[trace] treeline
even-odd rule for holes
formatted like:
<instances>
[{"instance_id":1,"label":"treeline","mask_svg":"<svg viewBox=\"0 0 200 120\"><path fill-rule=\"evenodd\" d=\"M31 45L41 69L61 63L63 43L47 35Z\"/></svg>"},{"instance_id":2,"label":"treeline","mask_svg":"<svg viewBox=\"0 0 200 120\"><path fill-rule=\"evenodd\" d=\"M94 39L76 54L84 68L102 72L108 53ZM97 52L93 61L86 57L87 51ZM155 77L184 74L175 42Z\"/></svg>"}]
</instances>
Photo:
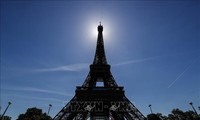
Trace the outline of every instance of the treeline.
<instances>
[{"instance_id":1,"label":"treeline","mask_svg":"<svg viewBox=\"0 0 200 120\"><path fill-rule=\"evenodd\" d=\"M190 110L185 112L177 108L178 109L173 109L170 114L166 115L168 116L163 115L160 113L156 113L148 114L147 116L147 120L200 120L200 114L199 114L196 112ZM42 110L35 107L31 108L28 108L26 112L27 113L21 114L20 114L16 120L52 120L52 118L48 115L47 114L42 112ZM0 115L1 120L11 120L11 117L7 116L4 116L2 119Z\"/></svg>"},{"instance_id":2,"label":"treeline","mask_svg":"<svg viewBox=\"0 0 200 120\"><path fill-rule=\"evenodd\" d=\"M48 115L46 114L48 113L44 113L43 114L42 109L39 109L35 107L31 108L28 108L26 112L24 114L20 114L16 120L52 120L52 118ZM11 120L11 117L7 116L4 116L4 117L0 119L1 120Z\"/></svg>"},{"instance_id":3,"label":"treeline","mask_svg":"<svg viewBox=\"0 0 200 120\"><path fill-rule=\"evenodd\" d=\"M147 115L147 119L150 120L200 120L200 114L199 114L195 112L190 110L185 112L177 108L178 109L173 109L170 114L166 115L168 116L163 115L160 113L151 114Z\"/></svg>"}]
</instances>

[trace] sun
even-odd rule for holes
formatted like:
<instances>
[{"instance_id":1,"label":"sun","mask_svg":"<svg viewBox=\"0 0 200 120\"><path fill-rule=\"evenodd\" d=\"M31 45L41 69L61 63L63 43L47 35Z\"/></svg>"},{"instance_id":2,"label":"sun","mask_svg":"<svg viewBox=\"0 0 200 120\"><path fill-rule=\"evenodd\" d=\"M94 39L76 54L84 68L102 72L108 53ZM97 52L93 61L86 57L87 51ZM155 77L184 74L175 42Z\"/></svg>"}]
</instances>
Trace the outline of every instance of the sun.
<instances>
[{"instance_id":1,"label":"sun","mask_svg":"<svg viewBox=\"0 0 200 120\"><path fill-rule=\"evenodd\" d=\"M117 42L115 41L114 41L114 37L117 36L113 34L116 32L115 26L116 28L115 24L116 24L114 20L112 20L112 18L104 16L102 19L97 18L99 17L93 16L92 15L87 17L86 16L85 21L86 21L83 28L84 28L84 33L86 37L87 41L86 44L90 44L92 45L96 43L98 35L98 32L97 27L101 24L103 27L103 35L104 43L109 46L111 46L111 44L116 44L112 42Z\"/></svg>"},{"instance_id":2,"label":"sun","mask_svg":"<svg viewBox=\"0 0 200 120\"><path fill-rule=\"evenodd\" d=\"M98 32L97 28L100 24L100 23L98 24L91 24L89 30L91 31L89 33L92 38L92 39L96 41L97 40ZM104 25L101 21L101 24L103 27L103 33L104 41L107 40L108 40L109 30L109 26L108 25Z\"/></svg>"},{"instance_id":3,"label":"sun","mask_svg":"<svg viewBox=\"0 0 200 120\"><path fill-rule=\"evenodd\" d=\"M90 33L92 37L92 38L96 38L98 34L97 27L99 25L92 24L94 25L91 25L90 31L91 29Z\"/></svg>"}]
</instances>

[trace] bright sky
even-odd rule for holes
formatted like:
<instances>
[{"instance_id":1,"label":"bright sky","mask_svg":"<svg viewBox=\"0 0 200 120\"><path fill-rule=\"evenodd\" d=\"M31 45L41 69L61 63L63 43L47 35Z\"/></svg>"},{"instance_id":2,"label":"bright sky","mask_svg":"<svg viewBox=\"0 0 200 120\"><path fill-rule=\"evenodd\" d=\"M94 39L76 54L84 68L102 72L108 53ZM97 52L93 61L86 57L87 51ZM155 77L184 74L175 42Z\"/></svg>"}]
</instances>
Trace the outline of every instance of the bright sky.
<instances>
[{"instance_id":1,"label":"bright sky","mask_svg":"<svg viewBox=\"0 0 200 120\"><path fill-rule=\"evenodd\" d=\"M47 112L49 104L53 105L50 114L53 118L72 97L75 93L76 86L82 85L89 71L89 66L93 61L96 44L96 28L101 20L104 30L104 40L107 60L112 67L111 71L118 85L124 86L126 95L137 107L145 116L150 113L148 105L152 104L153 112L159 112L167 115L174 108L179 108L185 111L192 109L188 102L193 102L195 107L200 106L200 17L199 13L200 9L200 0L176 0L178 1L167 0L160 2L156 0L150 1L146 0L138 1L129 1L121 2L119 1L99 2L86 1L82 2L78 1L45 1L41 2L37 1L2 1L1 3L1 99L1 114L5 109L9 100L12 104L6 114L16 119L18 115L25 112L27 108L34 107L40 108Z\"/></svg>"}]
</instances>

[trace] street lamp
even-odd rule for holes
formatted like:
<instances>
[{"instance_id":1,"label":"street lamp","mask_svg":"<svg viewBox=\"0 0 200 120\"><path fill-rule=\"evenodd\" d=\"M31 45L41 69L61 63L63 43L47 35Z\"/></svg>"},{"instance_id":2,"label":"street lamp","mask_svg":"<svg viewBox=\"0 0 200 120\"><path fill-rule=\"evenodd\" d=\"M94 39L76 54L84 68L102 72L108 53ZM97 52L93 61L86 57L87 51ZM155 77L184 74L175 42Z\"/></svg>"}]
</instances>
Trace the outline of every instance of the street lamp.
<instances>
[{"instance_id":1,"label":"street lamp","mask_svg":"<svg viewBox=\"0 0 200 120\"><path fill-rule=\"evenodd\" d=\"M150 103L149 108L150 108L151 114L153 114L151 106L152 106Z\"/></svg>"},{"instance_id":2,"label":"street lamp","mask_svg":"<svg viewBox=\"0 0 200 120\"><path fill-rule=\"evenodd\" d=\"M53 105L49 104L48 115L49 115L50 110L52 106Z\"/></svg>"},{"instance_id":3,"label":"street lamp","mask_svg":"<svg viewBox=\"0 0 200 120\"><path fill-rule=\"evenodd\" d=\"M194 107L192 102L188 103L191 105L196 115L198 116L198 114Z\"/></svg>"},{"instance_id":4,"label":"street lamp","mask_svg":"<svg viewBox=\"0 0 200 120\"><path fill-rule=\"evenodd\" d=\"M8 101L8 105L5 110L3 114L2 115L0 120L3 120L3 118L10 105L13 103L9 102Z\"/></svg>"}]
</instances>

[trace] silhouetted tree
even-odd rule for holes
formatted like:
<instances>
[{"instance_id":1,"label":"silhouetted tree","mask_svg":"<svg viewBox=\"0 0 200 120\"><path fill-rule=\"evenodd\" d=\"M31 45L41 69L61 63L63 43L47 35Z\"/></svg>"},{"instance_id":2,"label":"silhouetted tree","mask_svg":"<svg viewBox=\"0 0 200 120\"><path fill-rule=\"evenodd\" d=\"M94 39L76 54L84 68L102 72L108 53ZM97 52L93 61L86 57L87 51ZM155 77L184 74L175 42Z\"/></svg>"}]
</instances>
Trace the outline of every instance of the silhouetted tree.
<instances>
[{"instance_id":1,"label":"silhouetted tree","mask_svg":"<svg viewBox=\"0 0 200 120\"><path fill-rule=\"evenodd\" d=\"M195 112L191 111L186 111L185 114L187 120L199 120L199 119Z\"/></svg>"},{"instance_id":2,"label":"silhouetted tree","mask_svg":"<svg viewBox=\"0 0 200 120\"><path fill-rule=\"evenodd\" d=\"M178 109L173 109L172 111L172 115L173 114L175 119L180 120L200 120L200 116L196 115L197 114L193 111L188 111L184 112Z\"/></svg>"},{"instance_id":3,"label":"silhouetted tree","mask_svg":"<svg viewBox=\"0 0 200 120\"><path fill-rule=\"evenodd\" d=\"M0 120L11 120L11 117L7 116L5 116ZM1 119L1 115L0 117Z\"/></svg>"},{"instance_id":4,"label":"silhouetted tree","mask_svg":"<svg viewBox=\"0 0 200 120\"><path fill-rule=\"evenodd\" d=\"M160 113L155 114L151 114L147 115L147 119L150 120L200 120L200 115L198 115L193 111L189 110L189 111L184 112L181 110L177 108L178 109L173 109L170 114L167 115L169 116L164 116Z\"/></svg>"},{"instance_id":5,"label":"silhouetted tree","mask_svg":"<svg viewBox=\"0 0 200 120\"><path fill-rule=\"evenodd\" d=\"M42 113L42 110L35 107L33 108L28 108L25 114L21 114L19 115L17 120L52 120L52 118L45 113Z\"/></svg>"},{"instance_id":6,"label":"silhouetted tree","mask_svg":"<svg viewBox=\"0 0 200 120\"><path fill-rule=\"evenodd\" d=\"M173 116L174 120L186 120L186 118L184 112L180 110L177 108L178 109L173 109L171 112Z\"/></svg>"},{"instance_id":7,"label":"silhouetted tree","mask_svg":"<svg viewBox=\"0 0 200 120\"><path fill-rule=\"evenodd\" d=\"M168 120L168 117L163 115L161 114L163 113L157 113L156 115L162 120Z\"/></svg>"},{"instance_id":8,"label":"silhouetted tree","mask_svg":"<svg viewBox=\"0 0 200 120\"><path fill-rule=\"evenodd\" d=\"M148 116L147 114L147 119L150 120L162 120L155 114L149 114Z\"/></svg>"},{"instance_id":9,"label":"silhouetted tree","mask_svg":"<svg viewBox=\"0 0 200 120\"><path fill-rule=\"evenodd\" d=\"M165 117L164 120L199 120L200 120L200 116L199 115L195 115L197 114L193 111L189 111L183 112L182 110L178 109L173 109L171 113L171 114L168 115L167 119Z\"/></svg>"}]
</instances>

